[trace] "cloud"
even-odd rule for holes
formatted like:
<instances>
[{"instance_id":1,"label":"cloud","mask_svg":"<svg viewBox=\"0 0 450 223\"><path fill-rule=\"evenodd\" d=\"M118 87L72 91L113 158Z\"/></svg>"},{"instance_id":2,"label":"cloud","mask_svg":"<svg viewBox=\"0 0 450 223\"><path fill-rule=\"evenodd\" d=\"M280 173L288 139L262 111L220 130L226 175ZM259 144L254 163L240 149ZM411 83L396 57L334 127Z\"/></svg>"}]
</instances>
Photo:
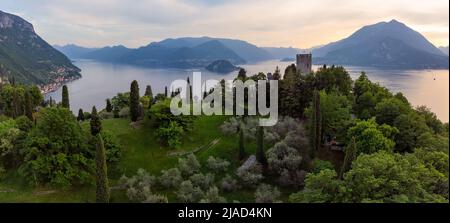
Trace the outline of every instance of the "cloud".
<instances>
[{"instance_id":1,"label":"cloud","mask_svg":"<svg viewBox=\"0 0 450 223\"><path fill-rule=\"evenodd\" d=\"M90 46L97 46L123 44L133 47L139 46L170 37L193 36L211 36L243 39L261 46L283 46L306 47L327 43L347 36L362 26L394 18L405 23L420 32L426 32L426 36L437 45L448 45L448 22L449 16L447 0L426 1L418 0L399 0L380 3L376 1L366 0L343 0L339 1L329 0L312 1L306 0L249 0L243 1L231 0L80 0L2 0L3 11L20 12L20 15L34 24L37 31L51 43L74 43ZM447 38L442 37L446 34Z\"/></svg>"}]
</instances>

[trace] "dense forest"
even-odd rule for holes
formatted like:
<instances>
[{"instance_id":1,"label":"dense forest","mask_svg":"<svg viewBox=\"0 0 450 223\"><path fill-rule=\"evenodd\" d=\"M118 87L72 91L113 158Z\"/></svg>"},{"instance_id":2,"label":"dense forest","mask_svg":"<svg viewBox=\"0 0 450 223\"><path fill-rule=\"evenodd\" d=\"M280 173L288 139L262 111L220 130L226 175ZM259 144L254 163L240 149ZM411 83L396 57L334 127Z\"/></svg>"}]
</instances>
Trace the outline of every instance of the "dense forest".
<instances>
[{"instance_id":1,"label":"dense forest","mask_svg":"<svg viewBox=\"0 0 450 223\"><path fill-rule=\"evenodd\" d=\"M105 108L94 108L90 111L79 110L76 116L70 111L70 88L63 86L62 101L45 100L38 87L12 83L0 85L0 192L0 202L149 202L154 203L177 202L299 202L303 203L368 202L448 202L449 196L449 128L448 123L442 123L431 110L423 106L414 107L402 93L394 93L371 81L364 72L354 81L344 67L337 66L324 66L309 74L300 73L293 64L282 73L277 67L272 75L261 73L250 76L242 68L235 78L241 80L279 80L279 111L282 116L276 125L269 127L258 126L258 116L174 116L170 111L170 101L178 92L153 93L149 82L143 95L139 94L139 83L135 81L131 83L129 92L124 92L105 100ZM223 91L234 91L222 81ZM213 92L204 92L205 97Z\"/></svg>"}]
</instances>

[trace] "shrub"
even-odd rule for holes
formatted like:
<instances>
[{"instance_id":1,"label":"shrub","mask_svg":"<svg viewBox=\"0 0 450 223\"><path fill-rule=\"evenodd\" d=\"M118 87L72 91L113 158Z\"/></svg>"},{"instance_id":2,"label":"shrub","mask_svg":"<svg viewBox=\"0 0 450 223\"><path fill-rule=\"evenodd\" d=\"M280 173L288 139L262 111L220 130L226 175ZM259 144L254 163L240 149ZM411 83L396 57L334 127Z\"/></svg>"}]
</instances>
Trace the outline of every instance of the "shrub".
<instances>
[{"instance_id":1,"label":"shrub","mask_svg":"<svg viewBox=\"0 0 450 223\"><path fill-rule=\"evenodd\" d=\"M129 117L130 111L129 107L125 107L121 109L120 110L118 114L120 118L125 118Z\"/></svg>"},{"instance_id":2,"label":"shrub","mask_svg":"<svg viewBox=\"0 0 450 223\"><path fill-rule=\"evenodd\" d=\"M181 144L182 137L183 133L184 132L182 127L180 126L175 122L171 122L167 125L164 125L159 127L156 131L156 134L159 139L164 143L166 143L169 147L173 148L177 148L182 145Z\"/></svg>"},{"instance_id":3,"label":"shrub","mask_svg":"<svg viewBox=\"0 0 450 223\"><path fill-rule=\"evenodd\" d=\"M178 186L183 180L181 173L178 168L172 168L170 169L161 171L162 174L159 179L160 184L166 188L174 188Z\"/></svg>"},{"instance_id":4,"label":"shrub","mask_svg":"<svg viewBox=\"0 0 450 223\"><path fill-rule=\"evenodd\" d=\"M212 186L214 187L209 188L207 192L205 193L204 198L200 200L200 203L226 203L226 199L225 198L220 196L219 194L219 190L216 186Z\"/></svg>"},{"instance_id":5,"label":"shrub","mask_svg":"<svg viewBox=\"0 0 450 223\"><path fill-rule=\"evenodd\" d=\"M91 113L87 112L85 112L83 113L84 119L84 120L88 120L91 119Z\"/></svg>"},{"instance_id":6,"label":"shrub","mask_svg":"<svg viewBox=\"0 0 450 223\"><path fill-rule=\"evenodd\" d=\"M214 174L208 173L205 175L201 173L199 173L191 176L189 179L193 184L195 186L197 186L204 190L208 189L214 182Z\"/></svg>"},{"instance_id":7,"label":"shrub","mask_svg":"<svg viewBox=\"0 0 450 223\"><path fill-rule=\"evenodd\" d=\"M283 186L294 186L298 187L302 185L305 177L305 173L301 169L303 160L297 150L293 148L288 146L284 141L278 143L272 148L267 152L267 156L270 170L275 173L279 175L278 182Z\"/></svg>"},{"instance_id":8,"label":"shrub","mask_svg":"<svg viewBox=\"0 0 450 223\"><path fill-rule=\"evenodd\" d=\"M196 186L193 185L191 181L187 180L188 181L183 181L180 185L180 186L177 192L176 193L177 197L181 202L190 203L197 202L204 196L204 192L202 191L200 187Z\"/></svg>"},{"instance_id":9,"label":"shrub","mask_svg":"<svg viewBox=\"0 0 450 223\"><path fill-rule=\"evenodd\" d=\"M278 203L282 201L278 200L281 194L279 190L275 187L273 188L272 186L265 184L260 184L256 190L255 195L255 202L258 203Z\"/></svg>"},{"instance_id":10,"label":"shrub","mask_svg":"<svg viewBox=\"0 0 450 223\"><path fill-rule=\"evenodd\" d=\"M299 154L298 151L293 148L288 146L285 142L282 141L274 145L275 146L267 151L267 157L270 169L275 172L279 174L285 169L290 170L295 170L299 169L302 162L302 158Z\"/></svg>"},{"instance_id":11,"label":"shrub","mask_svg":"<svg viewBox=\"0 0 450 223\"><path fill-rule=\"evenodd\" d=\"M33 122L27 117L25 116L21 116L15 119L15 121L18 129L19 129L24 132L29 132L32 128L33 126Z\"/></svg>"},{"instance_id":12,"label":"shrub","mask_svg":"<svg viewBox=\"0 0 450 223\"><path fill-rule=\"evenodd\" d=\"M255 186L264 178L262 174L262 169L260 165L258 164L256 164L249 168L244 168L240 169L237 171L237 175L240 179L242 184L247 187L253 187Z\"/></svg>"},{"instance_id":13,"label":"shrub","mask_svg":"<svg viewBox=\"0 0 450 223\"><path fill-rule=\"evenodd\" d=\"M212 156L209 156L208 160L207 158L207 164L208 168L214 171L215 172L225 172L228 168L230 164L230 162L226 160L220 158L216 158Z\"/></svg>"},{"instance_id":14,"label":"shrub","mask_svg":"<svg viewBox=\"0 0 450 223\"><path fill-rule=\"evenodd\" d=\"M135 202L142 202L148 200L149 197L152 196L151 190L152 186L154 186L156 181L155 177L150 175L143 169L138 169L137 174L129 178L125 176L125 175L121 177L120 182L126 190L126 193L129 200Z\"/></svg>"},{"instance_id":15,"label":"shrub","mask_svg":"<svg viewBox=\"0 0 450 223\"><path fill-rule=\"evenodd\" d=\"M226 191L228 192L233 191L239 188L239 186L237 180L232 177L231 176L227 174L222 180L221 183L221 189L222 191Z\"/></svg>"},{"instance_id":16,"label":"shrub","mask_svg":"<svg viewBox=\"0 0 450 223\"><path fill-rule=\"evenodd\" d=\"M119 162L121 158L122 154L122 149L120 145L117 141L117 139L114 135L107 131L103 131L102 134L101 133L104 142L106 153L106 159L109 165L110 164L115 164Z\"/></svg>"},{"instance_id":17,"label":"shrub","mask_svg":"<svg viewBox=\"0 0 450 223\"><path fill-rule=\"evenodd\" d=\"M334 167L332 163L331 162L317 159L317 160L314 161L313 173L318 173L323 170L327 169L332 170L334 170Z\"/></svg>"},{"instance_id":18,"label":"shrub","mask_svg":"<svg viewBox=\"0 0 450 223\"><path fill-rule=\"evenodd\" d=\"M24 133L16 127L19 125L13 120L7 120L9 121L0 122L0 166L3 166L4 168L8 168L16 166L22 159L21 153L22 143L21 143Z\"/></svg>"},{"instance_id":19,"label":"shrub","mask_svg":"<svg viewBox=\"0 0 450 223\"><path fill-rule=\"evenodd\" d=\"M111 112L102 111L99 113L99 117L104 120L105 119L110 119L114 118L114 114Z\"/></svg>"},{"instance_id":20,"label":"shrub","mask_svg":"<svg viewBox=\"0 0 450 223\"><path fill-rule=\"evenodd\" d=\"M143 201L143 203L168 203L168 198L164 195L155 194L151 194L147 196L146 200Z\"/></svg>"},{"instance_id":21,"label":"shrub","mask_svg":"<svg viewBox=\"0 0 450 223\"><path fill-rule=\"evenodd\" d=\"M6 171L4 167L0 165L0 180L3 180L6 176Z\"/></svg>"},{"instance_id":22,"label":"shrub","mask_svg":"<svg viewBox=\"0 0 450 223\"><path fill-rule=\"evenodd\" d=\"M303 170L288 171L287 169L284 169L280 174L278 181L281 186L293 186L297 188L300 187L304 186L304 182L306 177L307 172Z\"/></svg>"},{"instance_id":23,"label":"shrub","mask_svg":"<svg viewBox=\"0 0 450 223\"><path fill-rule=\"evenodd\" d=\"M183 176L187 177L192 175L200 170L201 166L196 157L194 154L190 154L185 158L179 158L178 161L178 167L181 172Z\"/></svg>"}]
</instances>

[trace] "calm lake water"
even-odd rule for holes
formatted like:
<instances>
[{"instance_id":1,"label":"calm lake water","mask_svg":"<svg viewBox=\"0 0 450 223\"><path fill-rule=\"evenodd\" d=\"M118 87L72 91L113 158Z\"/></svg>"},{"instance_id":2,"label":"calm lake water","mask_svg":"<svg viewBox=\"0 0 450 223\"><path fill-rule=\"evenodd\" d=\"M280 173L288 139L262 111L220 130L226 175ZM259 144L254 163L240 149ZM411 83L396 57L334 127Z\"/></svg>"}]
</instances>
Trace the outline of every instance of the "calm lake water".
<instances>
[{"instance_id":1,"label":"calm lake water","mask_svg":"<svg viewBox=\"0 0 450 223\"><path fill-rule=\"evenodd\" d=\"M235 72L224 75L201 70L159 69L155 69L90 61L80 61L74 61L75 65L82 69L82 78L73 82L68 84L70 96L70 102L72 110L77 114L79 107L88 112L94 106L101 109L105 107L105 102L106 98L111 98L119 92L124 92L129 91L131 81L137 80L140 86L141 95L144 93L146 85L151 84L154 94L164 92L164 86L170 86L171 82L177 79L186 79L189 75L192 81L192 71L202 71L202 80L213 79L234 79L238 72ZM366 67L357 67L345 66L354 80L359 76L361 71L365 71L371 80L389 88L393 92L403 92L410 102L414 105L425 105L433 110L442 121L448 122L449 118L449 70L383 70ZM249 75L261 72L265 73L274 71L277 65L282 72L292 62L267 61L262 63L243 65ZM46 98L51 97L57 101L61 101L61 88L57 91L47 94Z\"/></svg>"}]
</instances>

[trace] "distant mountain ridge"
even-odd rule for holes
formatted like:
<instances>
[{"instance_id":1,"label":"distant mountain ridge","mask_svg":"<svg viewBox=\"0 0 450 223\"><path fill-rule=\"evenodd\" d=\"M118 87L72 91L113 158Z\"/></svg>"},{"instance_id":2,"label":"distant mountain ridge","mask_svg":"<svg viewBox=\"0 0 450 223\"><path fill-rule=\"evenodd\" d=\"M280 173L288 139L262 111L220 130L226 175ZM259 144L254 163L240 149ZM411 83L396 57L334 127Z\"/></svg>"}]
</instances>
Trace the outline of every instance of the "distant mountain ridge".
<instances>
[{"instance_id":1,"label":"distant mountain ridge","mask_svg":"<svg viewBox=\"0 0 450 223\"><path fill-rule=\"evenodd\" d=\"M296 54L301 53L303 50L297 48L287 47L263 47L261 48L265 50L270 54L276 59L295 58Z\"/></svg>"},{"instance_id":2,"label":"distant mountain ridge","mask_svg":"<svg viewBox=\"0 0 450 223\"><path fill-rule=\"evenodd\" d=\"M53 45L53 47L61 52L71 59L80 59L84 57L87 54L96 50L98 50L98 48L91 48L78 46L74 44L70 44L62 46L58 45Z\"/></svg>"},{"instance_id":3,"label":"distant mountain ridge","mask_svg":"<svg viewBox=\"0 0 450 223\"><path fill-rule=\"evenodd\" d=\"M9 79L13 78L18 82L29 84L40 84L42 85L52 83L56 80L62 81L74 79L81 77L80 73L80 69L73 65L66 56L51 46L44 40L35 33L33 25L18 16L0 11L0 76Z\"/></svg>"},{"instance_id":4,"label":"distant mountain ridge","mask_svg":"<svg viewBox=\"0 0 450 223\"><path fill-rule=\"evenodd\" d=\"M171 38L156 42L134 49L127 48L123 46L106 47L98 49L91 49L68 47L63 47L62 51L73 48L79 51L88 51L79 58L152 67L199 68L203 68L217 60L226 60L235 65L258 62L275 59L286 61L293 61L298 53L312 53L316 64L333 64L380 67L404 69L448 68L448 57L445 53L445 48L439 49L429 42L425 37L398 21L393 20L389 22L382 22L362 27L347 38L328 44L308 49L301 49L289 47L258 47L250 43L240 40L222 38L202 37L195 37ZM64 52L72 58L75 52Z\"/></svg>"},{"instance_id":5,"label":"distant mountain ridge","mask_svg":"<svg viewBox=\"0 0 450 223\"><path fill-rule=\"evenodd\" d=\"M438 48L446 55L449 56L449 46L445 47L442 46Z\"/></svg>"},{"instance_id":6,"label":"distant mountain ridge","mask_svg":"<svg viewBox=\"0 0 450 223\"><path fill-rule=\"evenodd\" d=\"M336 42L331 43L312 51L316 63L323 63L347 65L368 66L408 69L437 68L448 68L448 57L419 33L406 26L406 25L395 20L388 22L383 22L363 27L347 38Z\"/></svg>"},{"instance_id":7,"label":"distant mountain ridge","mask_svg":"<svg viewBox=\"0 0 450 223\"><path fill-rule=\"evenodd\" d=\"M73 45L57 46L60 50L73 59L91 59L100 61L130 64L153 67L197 68L202 68L217 60L226 60L235 65L244 64L250 62L258 62L276 58L265 50L254 45L241 40L237 40L221 38L201 37L183 37L185 38L167 39L157 42L153 42L145 46L134 49L127 48L123 46L106 47L98 49L91 49Z\"/></svg>"}]
</instances>

